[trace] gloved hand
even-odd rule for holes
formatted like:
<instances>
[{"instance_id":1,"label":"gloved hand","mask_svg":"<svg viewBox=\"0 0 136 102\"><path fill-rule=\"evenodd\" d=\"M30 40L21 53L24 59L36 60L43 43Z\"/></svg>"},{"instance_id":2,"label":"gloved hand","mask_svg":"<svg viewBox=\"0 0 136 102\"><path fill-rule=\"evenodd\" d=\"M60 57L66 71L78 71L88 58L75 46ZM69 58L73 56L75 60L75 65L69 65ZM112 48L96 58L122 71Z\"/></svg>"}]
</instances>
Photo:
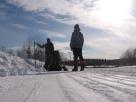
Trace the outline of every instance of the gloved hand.
<instances>
[{"instance_id":1,"label":"gloved hand","mask_svg":"<svg viewBox=\"0 0 136 102\"><path fill-rule=\"evenodd\" d=\"M36 43L38 47L40 44Z\"/></svg>"}]
</instances>

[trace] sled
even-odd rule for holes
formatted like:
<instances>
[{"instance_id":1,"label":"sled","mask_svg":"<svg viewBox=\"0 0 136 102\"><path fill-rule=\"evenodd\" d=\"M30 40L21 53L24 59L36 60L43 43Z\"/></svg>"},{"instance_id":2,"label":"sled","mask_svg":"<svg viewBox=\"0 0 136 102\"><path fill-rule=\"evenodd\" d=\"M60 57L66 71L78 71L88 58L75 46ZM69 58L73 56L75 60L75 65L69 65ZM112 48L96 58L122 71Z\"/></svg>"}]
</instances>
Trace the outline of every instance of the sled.
<instances>
[{"instance_id":1,"label":"sled","mask_svg":"<svg viewBox=\"0 0 136 102\"><path fill-rule=\"evenodd\" d=\"M63 71L61 70L66 71L68 71L68 69L64 66L60 64L61 60L60 54L59 51L54 51L53 54L52 58L50 58L50 62L49 65L45 65L47 64L45 62L44 68L48 71Z\"/></svg>"}]
</instances>

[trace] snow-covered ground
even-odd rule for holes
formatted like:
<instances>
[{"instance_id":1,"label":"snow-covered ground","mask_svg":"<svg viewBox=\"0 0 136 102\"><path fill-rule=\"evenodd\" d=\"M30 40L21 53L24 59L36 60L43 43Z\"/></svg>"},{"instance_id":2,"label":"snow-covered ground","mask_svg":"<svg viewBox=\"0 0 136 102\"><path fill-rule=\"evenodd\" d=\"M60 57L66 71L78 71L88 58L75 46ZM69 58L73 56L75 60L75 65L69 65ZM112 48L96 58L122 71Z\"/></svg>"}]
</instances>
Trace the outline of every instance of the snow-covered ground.
<instances>
[{"instance_id":1,"label":"snow-covered ground","mask_svg":"<svg viewBox=\"0 0 136 102\"><path fill-rule=\"evenodd\" d=\"M70 71L64 72L66 71L56 72L37 72L38 69L34 68L34 61L32 60L26 60L22 59L19 57L10 55L6 53L0 51L0 102L136 102L136 66L131 67L131 66L124 67L108 68L86 68L85 71L71 72L72 68L68 67ZM40 64L43 65L43 63Z\"/></svg>"},{"instance_id":2,"label":"snow-covered ground","mask_svg":"<svg viewBox=\"0 0 136 102\"><path fill-rule=\"evenodd\" d=\"M72 71L64 72L45 72L38 74L30 73L32 74L21 76L14 76L0 77L0 102L136 102L136 67L121 67L117 68L89 68L82 72L70 72Z\"/></svg>"}]
</instances>

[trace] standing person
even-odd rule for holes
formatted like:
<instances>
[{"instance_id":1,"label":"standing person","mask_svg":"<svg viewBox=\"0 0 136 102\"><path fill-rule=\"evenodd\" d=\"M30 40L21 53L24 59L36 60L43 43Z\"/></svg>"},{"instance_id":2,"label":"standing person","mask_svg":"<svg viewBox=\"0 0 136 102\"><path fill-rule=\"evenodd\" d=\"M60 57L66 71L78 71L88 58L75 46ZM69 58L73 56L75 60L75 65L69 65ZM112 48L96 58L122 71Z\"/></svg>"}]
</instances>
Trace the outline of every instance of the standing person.
<instances>
[{"instance_id":1,"label":"standing person","mask_svg":"<svg viewBox=\"0 0 136 102\"><path fill-rule=\"evenodd\" d=\"M51 38L47 38L47 43L46 43L42 45L41 45L37 43L38 46L42 48L45 48L45 56L46 54L45 65L44 66L46 70L49 70L50 67L53 63L53 58L54 46L50 39Z\"/></svg>"},{"instance_id":2,"label":"standing person","mask_svg":"<svg viewBox=\"0 0 136 102\"><path fill-rule=\"evenodd\" d=\"M81 69L79 70L82 71L84 70L84 65L83 60L82 51L84 40L83 34L80 32L80 29L78 24L76 24L74 28L74 30L71 37L70 47L73 52L74 58L74 69L73 67L72 71L78 71L78 56L80 60Z\"/></svg>"}]
</instances>

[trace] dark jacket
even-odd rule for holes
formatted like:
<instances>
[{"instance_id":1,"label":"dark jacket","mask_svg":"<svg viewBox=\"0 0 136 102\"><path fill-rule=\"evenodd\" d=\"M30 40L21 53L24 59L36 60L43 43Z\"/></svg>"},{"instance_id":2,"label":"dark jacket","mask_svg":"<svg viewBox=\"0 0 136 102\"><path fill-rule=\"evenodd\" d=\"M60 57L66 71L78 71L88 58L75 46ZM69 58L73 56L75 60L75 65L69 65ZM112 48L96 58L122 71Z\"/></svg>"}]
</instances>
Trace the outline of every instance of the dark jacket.
<instances>
[{"instance_id":1,"label":"dark jacket","mask_svg":"<svg viewBox=\"0 0 136 102\"><path fill-rule=\"evenodd\" d=\"M83 34L79 31L74 31L72 34L71 38L70 47L71 49L76 48L82 48L83 47L84 39Z\"/></svg>"},{"instance_id":2,"label":"dark jacket","mask_svg":"<svg viewBox=\"0 0 136 102\"><path fill-rule=\"evenodd\" d=\"M45 52L46 55L51 54L53 54L54 48L54 46L52 42L49 42L43 45L38 44L39 47L44 48L45 48L46 51Z\"/></svg>"}]
</instances>

